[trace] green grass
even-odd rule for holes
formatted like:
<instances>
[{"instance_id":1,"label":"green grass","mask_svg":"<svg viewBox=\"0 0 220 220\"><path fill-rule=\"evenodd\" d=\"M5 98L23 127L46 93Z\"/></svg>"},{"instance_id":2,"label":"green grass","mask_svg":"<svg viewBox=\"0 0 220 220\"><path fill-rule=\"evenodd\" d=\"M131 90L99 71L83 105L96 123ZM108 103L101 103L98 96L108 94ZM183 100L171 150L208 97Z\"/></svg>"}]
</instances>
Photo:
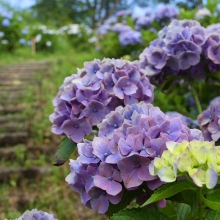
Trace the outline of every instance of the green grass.
<instances>
[{"instance_id":1,"label":"green grass","mask_svg":"<svg viewBox=\"0 0 220 220\"><path fill-rule=\"evenodd\" d=\"M27 153L23 144L16 147L16 159L12 162L0 157L0 166L6 166L15 167L22 166L26 168L36 165L52 167L52 172L44 176L40 181L26 182L24 179L21 185L17 183L17 176L13 177L8 182L0 183L0 219L11 219L19 217L26 210L30 210L34 208L48 212L52 212L61 220L97 220L105 219L105 217L97 214L85 207L81 202L79 197L68 185L65 181L65 177L70 173L68 162L61 167L55 167L52 165L53 159L53 152L48 156L42 155L34 159L25 157ZM42 53L37 51L36 56L32 56L30 48L19 49L12 54L0 54L0 66L4 65L8 65L40 60L51 60L51 67L49 72L44 75L40 72L36 74L36 79L41 80L41 85L39 93L40 97L37 101L38 106L37 110L32 107L36 103L35 90L35 86L29 86L28 91L25 95L24 100L29 108L23 113L29 120L32 138L27 144L41 146L53 146L56 148L59 139L52 135L50 130L51 124L48 117L54 110L52 102L64 80L64 78L77 72L77 68L82 68L85 61L90 61L96 58L102 59L99 53L90 49L87 51L77 51L70 47L66 42L62 42L56 52L52 53ZM17 203L13 198L14 195L25 196L31 199L24 204Z\"/></svg>"}]
</instances>

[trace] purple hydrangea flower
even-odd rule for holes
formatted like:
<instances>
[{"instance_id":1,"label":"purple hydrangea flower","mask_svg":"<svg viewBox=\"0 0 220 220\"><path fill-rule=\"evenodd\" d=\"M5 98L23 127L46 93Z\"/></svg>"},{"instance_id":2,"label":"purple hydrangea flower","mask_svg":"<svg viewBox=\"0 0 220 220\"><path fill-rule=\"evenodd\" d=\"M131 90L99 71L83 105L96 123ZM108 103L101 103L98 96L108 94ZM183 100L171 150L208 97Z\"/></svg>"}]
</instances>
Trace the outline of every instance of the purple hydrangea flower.
<instances>
[{"instance_id":1,"label":"purple hydrangea flower","mask_svg":"<svg viewBox=\"0 0 220 220\"><path fill-rule=\"evenodd\" d=\"M218 24L212 24L208 26L207 27L207 31L210 33L214 33L219 32L220 28L220 23L216 23Z\"/></svg>"},{"instance_id":2,"label":"purple hydrangea flower","mask_svg":"<svg viewBox=\"0 0 220 220\"><path fill-rule=\"evenodd\" d=\"M137 18L136 21L135 26L137 31L138 30L145 28L148 28L151 24L153 20L150 16L141 16Z\"/></svg>"},{"instance_id":3,"label":"purple hydrangea flower","mask_svg":"<svg viewBox=\"0 0 220 220\"><path fill-rule=\"evenodd\" d=\"M132 28L129 26L125 25L121 23L117 23L113 25L111 29L112 31L119 34L124 32L131 31L132 31Z\"/></svg>"},{"instance_id":4,"label":"purple hydrangea flower","mask_svg":"<svg viewBox=\"0 0 220 220\"><path fill-rule=\"evenodd\" d=\"M216 142L220 139L220 97L217 97L211 101L210 104L207 109L202 112L198 117L197 119L201 129L205 138L205 140L210 141L212 140Z\"/></svg>"},{"instance_id":5,"label":"purple hydrangea flower","mask_svg":"<svg viewBox=\"0 0 220 220\"><path fill-rule=\"evenodd\" d=\"M38 209L31 209L33 210L29 211L28 210L23 213L24 214L17 219L19 220L57 220L53 214L51 214L41 211L36 210Z\"/></svg>"},{"instance_id":6,"label":"purple hydrangea flower","mask_svg":"<svg viewBox=\"0 0 220 220\"><path fill-rule=\"evenodd\" d=\"M116 15L118 17L124 17L132 14L132 11L130 10L121 10L117 12Z\"/></svg>"},{"instance_id":7,"label":"purple hydrangea flower","mask_svg":"<svg viewBox=\"0 0 220 220\"><path fill-rule=\"evenodd\" d=\"M211 73L220 70L220 61L219 57L220 51L220 37L215 33L201 26L197 21L187 20L177 21L179 20L173 20L168 26L163 28L158 34L159 38L151 42L150 46L146 48L140 55L140 59L141 71L149 77L150 77L152 82L156 84L163 82L166 77L173 75L182 79L189 80L193 79L199 81L206 79L205 69L209 69Z\"/></svg>"},{"instance_id":8,"label":"purple hydrangea flower","mask_svg":"<svg viewBox=\"0 0 220 220\"><path fill-rule=\"evenodd\" d=\"M132 30L131 31L127 31L123 32L119 35L119 40L121 45L124 46L130 45L141 44L142 42L142 37L141 32Z\"/></svg>"},{"instance_id":9,"label":"purple hydrangea flower","mask_svg":"<svg viewBox=\"0 0 220 220\"><path fill-rule=\"evenodd\" d=\"M78 73L66 78L57 95L53 100L53 104L55 107L54 113L49 117L53 125L51 129L53 133L60 135L66 135L74 142L80 143L85 136L90 134L92 130L92 126L96 125L105 118L106 115L120 105L123 106L141 101L148 103L152 102L154 97L153 88L149 81L140 71L138 63L137 61L131 62L119 59L120 60L110 59L105 59L102 61L95 59L93 62L84 62L84 69L79 69ZM105 128L109 130L112 125Z\"/></svg>"},{"instance_id":10,"label":"purple hydrangea flower","mask_svg":"<svg viewBox=\"0 0 220 220\"><path fill-rule=\"evenodd\" d=\"M154 190L163 184L159 179L149 173L149 165L154 158L161 155L166 148L166 142L171 141L180 142L193 139L204 140L200 130L194 129L190 130L182 121L180 117L171 117L165 114L158 108L144 102L136 104L116 107L116 110L107 115L105 119L98 126L100 134L91 141L84 140L84 143L79 143L78 148L79 156L76 161L70 160L70 167L71 173L65 178L72 189L80 194L82 203L99 213L105 213L108 209L110 203L115 204L119 203L123 195L126 190L135 190L143 184L147 184L149 189ZM121 70L127 65L117 61L117 67Z\"/></svg>"},{"instance_id":11,"label":"purple hydrangea flower","mask_svg":"<svg viewBox=\"0 0 220 220\"><path fill-rule=\"evenodd\" d=\"M158 7L155 12L155 20L160 21L171 21L173 19L177 18L179 16L179 12L177 8L172 5L162 5Z\"/></svg>"},{"instance_id":12,"label":"purple hydrangea flower","mask_svg":"<svg viewBox=\"0 0 220 220\"><path fill-rule=\"evenodd\" d=\"M173 112L172 111L165 113L171 117L180 117L183 123L185 123L188 127L193 128L195 128L199 126L197 120L193 120L192 118L188 117L185 116L177 112Z\"/></svg>"}]
</instances>

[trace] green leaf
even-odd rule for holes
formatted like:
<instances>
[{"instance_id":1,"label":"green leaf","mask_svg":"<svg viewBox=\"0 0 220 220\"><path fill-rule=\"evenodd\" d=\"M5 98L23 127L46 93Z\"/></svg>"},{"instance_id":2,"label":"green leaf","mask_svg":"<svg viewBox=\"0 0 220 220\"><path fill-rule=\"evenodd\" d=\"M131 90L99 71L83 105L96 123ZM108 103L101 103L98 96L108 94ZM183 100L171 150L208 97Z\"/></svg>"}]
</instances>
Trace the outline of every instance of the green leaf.
<instances>
[{"instance_id":1,"label":"green leaf","mask_svg":"<svg viewBox=\"0 0 220 220\"><path fill-rule=\"evenodd\" d=\"M218 190L213 190L211 194L207 194L206 197L207 199L213 201L220 202L220 189L216 189Z\"/></svg>"},{"instance_id":2,"label":"green leaf","mask_svg":"<svg viewBox=\"0 0 220 220\"><path fill-rule=\"evenodd\" d=\"M169 198L172 201L179 202L177 203L182 203L186 204L190 206L191 210L190 212L186 214L184 220L190 220L194 219L194 217L198 216L198 199L197 192L190 190L185 190Z\"/></svg>"},{"instance_id":3,"label":"green leaf","mask_svg":"<svg viewBox=\"0 0 220 220\"><path fill-rule=\"evenodd\" d=\"M206 198L202 195L201 196L201 197L205 205L211 209L216 211L220 211L220 202L218 201L213 201Z\"/></svg>"},{"instance_id":4,"label":"green leaf","mask_svg":"<svg viewBox=\"0 0 220 220\"><path fill-rule=\"evenodd\" d=\"M196 186L189 182L185 180L183 181L171 183L168 183L162 186L154 192L151 196L142 206L144 206L158 201L163 199L168 198L176 194L185 190L196 190L197 188Z\"/></svg>"},{"instance_id":5,"label":"green leaf","mask_svg":"<svg viewBox=\"0 0 220 220\"><path fill-rule=\"evenodd\" d=\"M177 220L184 220L187 215L187 214L191 212L191 208L190 205L182 203L181 203L178 208L177 211Z\"/></svg>"},{"instance_id":6,"label":"green leaf","mask_svg":"<svg viewBox=\"0 0 220 220\"><path fill-rule=\"evenodd\" d=\"M126 191L125 192L120 203L115 205L110 203L109 206L108 210L105 214L106 216L110 217L114 214L124 209L136 198L142 195L143 193L143 189L142 187L138 187L140 188L136 190Z\"/></svg>"},{"instance_id":7,"label":"green leaf","mask_svg":"<svg viewBox=\"0 0 220 220\"><path fill-rule=\"evenodd\" d=\"M207 76L211 77L209 78L220 79L220 72L214 72L216 73L211 73Z\"/></svg>"},{"instance_id":8,"label":"green leaf","mask_svg":"<svg viewBox=\"0 0 220 220\"><path fill-rule=\"evenodd\" d=\"M144 219L151 220L169 220L165 215L156 210L149 209L145 208L136 208L134 209L129 209L123 210L118 213L114 214L110 219L111 220L146 220Z\"/></svg>"},{"instance_id":9,"label":"green leaf","mask_svg":"<svg viewBox=\"0 0 220 220\"><path fill-rule=\"evenodd\" d=\"M75 148L76 150L77 144L71 141L68 137L64 137L59 145L58 150L56 151L54 159L55 159L55 163L52 165L56 166L60 166L63 165L74 150Z\"/></svg>"},{"instance_id":10,"label":"green leaf","mask_svg":"<svg viewBox=\"0 0 220 220\"><path fill-rule=\"evenodd\" d=\"M220 218L220 212L212 211L214 210L209 210L206 215L204 220L219 220Z\"/></svg>"},{"instance_id":11,"label":"green leaf","mask_svg":"<svg viewBox=\"0 0 220 220\"><path fill-rule=\"evenodd\" d=\"M177 205L177 203L167 200L166 201L166 206L163 208L158 207L158 210L162 213L168 217L169 217L170 220L177 220L176 203Z\"/></svg>"}]
</instances>

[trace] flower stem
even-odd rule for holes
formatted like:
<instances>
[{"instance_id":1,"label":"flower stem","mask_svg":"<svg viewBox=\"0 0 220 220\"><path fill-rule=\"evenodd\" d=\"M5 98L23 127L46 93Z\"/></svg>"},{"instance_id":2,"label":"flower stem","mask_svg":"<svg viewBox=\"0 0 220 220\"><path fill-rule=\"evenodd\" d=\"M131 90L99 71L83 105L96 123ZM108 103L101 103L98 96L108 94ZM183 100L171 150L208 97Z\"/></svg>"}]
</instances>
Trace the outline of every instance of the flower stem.
<instances>
[{"instance_id":1,"label":"flower stem","mask_svg":"<svg viewBox=\"0 0 220 220\"><path fill-rule=\"evenodd\" d=\"M192 84L193 83L190 83L191 89L195 100L196 104L199 114L203 113L202 112L201 104L200 103L197 92L196 91Z\"/></svg>"},{"instance_id":2,"label":"flower stem","mask_svg":"<svg viewBox=\"0 0 220 220\"><path fill-rule=\"evenodd\" d=\"M198 218L199 216L198 220L203 220L203 209L202 211L203 202L201 196L202 192L202 188L200 186L198 189L198 196L197 194L198 198L198 214L199 214Z\"/></svg>"}]
</instances>

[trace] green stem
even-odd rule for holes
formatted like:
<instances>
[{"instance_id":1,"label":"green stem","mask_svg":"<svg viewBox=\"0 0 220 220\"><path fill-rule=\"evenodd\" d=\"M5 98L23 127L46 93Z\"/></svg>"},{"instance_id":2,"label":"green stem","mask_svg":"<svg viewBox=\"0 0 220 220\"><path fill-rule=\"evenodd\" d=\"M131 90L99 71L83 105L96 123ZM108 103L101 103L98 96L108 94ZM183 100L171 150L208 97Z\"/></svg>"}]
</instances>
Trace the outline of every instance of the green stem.
<instances>
[{"instance_id":1,"label":"green stem","mask_svg":"<svg viewBox=\"0 0 220 220\"><path fill-rule=\"evenodd\" d=\"M198 189L198 214L199 214L198 218L199 216L198 220L203 220L203 207L202 209L203 205L203 202L201 197L202 193L202 189L200 186Z\"/></svg>"},{"instance_id":2,"label":"green stem","mask_svg":"<svg viewBox=\"0 0 220 220\"><path fill-rule=\"evenodd\" d=\"M198 95L192 84L193 83L190 83L191 89L195 100L196 104L199 114L203 113L202 112L202 110L201 105L199 100Z\"/></svg>"}]
</instances>

